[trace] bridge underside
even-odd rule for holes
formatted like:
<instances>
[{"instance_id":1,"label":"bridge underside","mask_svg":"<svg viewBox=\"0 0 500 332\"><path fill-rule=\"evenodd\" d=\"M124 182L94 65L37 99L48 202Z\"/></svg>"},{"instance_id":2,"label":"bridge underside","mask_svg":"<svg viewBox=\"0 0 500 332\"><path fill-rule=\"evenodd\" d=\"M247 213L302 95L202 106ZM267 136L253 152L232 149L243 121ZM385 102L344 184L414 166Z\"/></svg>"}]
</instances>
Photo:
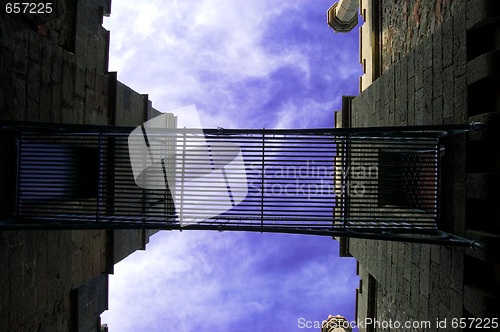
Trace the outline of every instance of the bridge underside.
<instances>
[{"instance_id":1,"label":"bridge underside","mask_svg":"<svg viewBox=\"0 0 500 332\"><path fill-rule=\"evenodd\" d=\"M473 242L439 231L439 187L440 157L444 152L440 142L440 137L468 130L465 126L431 127L270 130L242 130L144 129L134 136L134 128L3 123L1 132L15 147L5 152L11 160L12 193L10 215L2 215L0 229L107 229L136 228L175 230L194 229L291 233L465 245Z\"/></svg>"}]
</instances>

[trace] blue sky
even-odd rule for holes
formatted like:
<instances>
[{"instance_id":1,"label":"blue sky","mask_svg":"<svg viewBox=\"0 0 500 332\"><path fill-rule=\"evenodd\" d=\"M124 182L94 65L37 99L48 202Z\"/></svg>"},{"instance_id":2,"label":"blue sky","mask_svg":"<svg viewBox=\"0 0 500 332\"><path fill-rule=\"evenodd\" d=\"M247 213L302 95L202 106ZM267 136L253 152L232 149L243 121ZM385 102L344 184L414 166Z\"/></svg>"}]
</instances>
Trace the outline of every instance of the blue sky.
<instances>
[{"instance_id":1,"label":"blue sky","mask_svg":"<svg viewBox=\"0 0 500 332\"><path fill-rule=\"evenodd\" d=\"M341 108L341 95L358 94L358 77L362 74L358 59L358 28L347 34L336 34L326 25L326 12L333 1L223 1L149 1L145 2L114 0L111 17L105 19L104 26L111 31L110 60L109 71L118 71L118 79L140 93L147 93L155 108L165 112L195 103L204 127L245 128L316 128L333 126L333 112ZM326 237L275 234L185 231L181 232L162 232L153 236L145 252L137 252L115 266L115 274L110 277L109 310L102 315L103 323L107 323L111 331L302 331L298 326L299 317L311 321L326 319L329 314L346 316L350 320L354 319L355 288L358 284L354 259L338 258L338 242Z\"/></svg>"}]
</instances>

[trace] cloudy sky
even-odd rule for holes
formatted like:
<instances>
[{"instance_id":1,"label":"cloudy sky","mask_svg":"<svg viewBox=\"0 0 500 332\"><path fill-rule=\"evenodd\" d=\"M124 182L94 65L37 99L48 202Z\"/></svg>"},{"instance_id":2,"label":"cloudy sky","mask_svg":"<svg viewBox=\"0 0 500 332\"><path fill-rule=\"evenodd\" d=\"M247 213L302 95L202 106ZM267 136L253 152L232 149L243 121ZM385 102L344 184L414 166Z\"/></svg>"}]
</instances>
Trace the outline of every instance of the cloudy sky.
<instances>
[{"instance_id":1,"label":"cloudy sky","mask_svg":"<svg viewBox=\"0 0 500 332\"><path fill-rule=\"evenodd\" d=\"M147 93L155 108L165 113L187 105L195 104L204 127L245 128L316 128L333 126L333 112L341 108L341 95L358 94L358 77L362 74L358 59L358 28L347 34L336 34L326 25L326 12L334 1L233 0L191 1L164 0L143 2L116 0L112 2L112 15L104 20L104 26L111 31L110 60L109 71L118 71L118 79L140 93ZM338 243L327 237L253 233L184 231L180 232L162 232L153 236L145 252L137 252L115 266L115 274L110 277L109 310L102 315L102 322L108 324L111 331L302 331L310 329L299 328L298 320L319 321L340 313L350 320L354 319L355 288L358 284L354 259L338 258Z\"/></svg>"}]
</instances>

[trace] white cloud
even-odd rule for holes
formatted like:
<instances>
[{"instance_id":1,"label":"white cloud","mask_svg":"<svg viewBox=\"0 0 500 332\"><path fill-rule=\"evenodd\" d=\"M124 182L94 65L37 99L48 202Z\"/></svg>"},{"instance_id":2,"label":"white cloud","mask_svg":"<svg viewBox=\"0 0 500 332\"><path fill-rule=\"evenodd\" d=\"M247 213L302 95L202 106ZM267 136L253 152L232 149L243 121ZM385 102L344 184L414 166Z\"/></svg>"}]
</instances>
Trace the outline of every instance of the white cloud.
<instances>
[{"instance_id":1,"label":"white cloud","mask_svg":"<svg viewBox=\"0 0 500 332\"><path fill-rule=\"evenodd\" d=\"M285 102L279 110L277 116L277 121L273 127L276 128L301 128L305 129L310 128L320 128L333 127L333 112L337 110L333 108L341 98L340 96L336 96L336 98L332 98L332 101L325 103L321 103L311 99L305 100L299 103ZM331 119L329 123L323 123L317 122L325 119Z\"/></svg>"},{"instance_id":2,"label":"white cloud","mask_svg":"<svg viewBox=\"0 0 500 332\"><path fill-rule=\"evenodd\" d=\"M110 277L110 310L102 315L103 322L108 322L111 331L124 331L151 330L155 323L164 321L162 330L191 331L197 326L204 326L206 330L222 330L238 321L245 322L255 316L264 321L278 312L299 315L300 307L305 305L313 308L342 300L346 295L353 298L353 288L343 290L330 286L354 271L345 268L332 273L332 268L344 266L343 262L332 261L337 243L328 238L298 238L292 235L253 234L249 236L243 233L198 232L187 230L183 232L162 232L153 236L146 252L137 252L115 266L115 274ZM293 260L293 255L306 249L300 245L310 243L323 243L323 249L316 252L317 257L324 255L324 262L312 256ZM282 317L290 321L275 321L276 326L292 324L298 317ZM299 303L301 298L314 299L315 303ZM286 263L280 267L281 260Z\"/></svg>"},{"instance_id":3,"label":"white cloud","mask_svg":"<svg viewBox=\"0 0 500 332\"><path fill-rule=\"evenodd\" d=\"M305 83L309 78L310 70L307 56L300 47L289 45L282 49L270 51L265 38L265 33L269 23L273 23L283 10L293 8L293 3L285 2L252 1L251 5L247 3L226 0L214 1L187 1L182 3L175 1L156 1L138 6L136 2L124 2L123 6L112 12L111 17L105 20L105 26L111 30L111 47L110 70L118 70L120 78L137 91L150 94L150 98L159 110L169 109L193 103L194 99L208 101L217 100L223 107L230 102L225 91L231 90L232 86L248 79L265 78L282 67L302 73ZM259 102L266 101L260 95ZM210 77L208 82L202 74Z\"/></svg>"}]
</instances>

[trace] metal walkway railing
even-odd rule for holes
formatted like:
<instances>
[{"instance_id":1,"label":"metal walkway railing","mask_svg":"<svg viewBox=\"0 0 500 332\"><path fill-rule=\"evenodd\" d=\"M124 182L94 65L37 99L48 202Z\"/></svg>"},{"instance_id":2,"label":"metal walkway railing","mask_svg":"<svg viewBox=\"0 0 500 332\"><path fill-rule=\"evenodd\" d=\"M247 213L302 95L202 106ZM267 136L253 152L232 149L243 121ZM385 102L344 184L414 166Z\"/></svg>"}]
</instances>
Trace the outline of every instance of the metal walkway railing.
<instances>
[{"instance_id":1,"label":"metal walkway railing","mask_svg":"<svg viewBox=\"0 0 500 332\"><path fill-rule=\"evenodd\" d=\"M470 241L439 231L440 137L468 130L468 126L425 127L271 130L212 129L203 131L190 129L161 129L143 131L134 138L133 128L4 123L1 129L14 135L17 144L15 213L0 222L0 228L43 229L58 228L133 228L234 230L293 233L470 245Z\"/></svg>"}]
</instances>

